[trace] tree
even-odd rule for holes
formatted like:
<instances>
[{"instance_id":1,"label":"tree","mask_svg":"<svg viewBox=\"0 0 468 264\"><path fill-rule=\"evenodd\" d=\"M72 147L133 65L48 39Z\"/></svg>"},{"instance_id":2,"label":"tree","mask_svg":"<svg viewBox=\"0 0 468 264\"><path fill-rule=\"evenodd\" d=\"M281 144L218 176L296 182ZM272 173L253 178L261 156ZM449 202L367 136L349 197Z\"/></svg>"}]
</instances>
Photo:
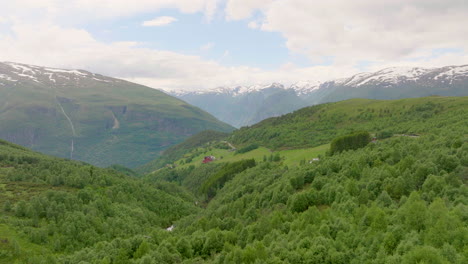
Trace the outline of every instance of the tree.
<instances>
[{"instance_id":1,"label":"tree","mask_svg":"<svg viewBox=\"0 0 468 264\"><path fill-rule=\"evenodd\" d=\"M134 258L138 259L142 257L148 253L150 249L149 243L145 240L143 240L133 255Z\"/></svg>"},{"instance_id":2,"label":"tree","mask_svg":"<svg viewBox=\"0 0 468 264\"><path fill-rule=\"evenodd\" d=\"M400 208L400 212L405 225L408 229L413 230L419 231L425 228L425 224L427 217L427 208L424 201L420 199L420 195L416 192L412 192L410 196L404 205Z\"/></svg>"},{"instance_id":3,"label":"tree","mask_svg":"<svg viewBox=\"0 0 468 264\"><path fill-rule=\"evenodd\" d=\"M418 246L413 249L407 253L403 256L403 264L417 264L421 263L430 264L442 264L446 263L440 255L438 251L434 248L427 246Z\"/></svg>"},{"instance_id":4,"label":"tree","mask_svg":"<svg viewBox=\"0 0 468 264\"><path fill-rule=\"evenodd\" d=\"M191 245L187 239L186 238L182 238L177 242L176 247L179 253L185 258L191 258L193 254L193 251Z\"/></svg>"}]
</instances>

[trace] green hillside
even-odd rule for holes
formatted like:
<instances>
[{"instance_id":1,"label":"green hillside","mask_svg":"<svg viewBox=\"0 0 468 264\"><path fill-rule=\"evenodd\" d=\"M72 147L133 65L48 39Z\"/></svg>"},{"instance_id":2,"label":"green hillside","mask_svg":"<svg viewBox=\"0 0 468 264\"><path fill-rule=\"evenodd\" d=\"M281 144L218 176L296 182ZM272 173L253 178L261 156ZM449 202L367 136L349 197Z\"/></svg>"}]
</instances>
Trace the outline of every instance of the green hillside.
<instances>
[{"instance_id":1,"label":"green hillside","mask_svg":"<svg viewBox=\"0 0 468 264\"><path fill-rule=\"evenodd\" d=\"M319 119L315 108L306 108L289 115L265 121L250 128L245 128L228 135L210 132L202 133L171 149L156 163L162 166L140 178L119 174L114 170L96 168L86 164L48 157L5 142L0 145L0 186L4 191L0 197L4 217L0 223L0 263L129 263L330 263L335 264L382 263L467 263L468 219L466 215L468 199L468 102L466 97L454 98L429 97L425 98L391 101L353 100L319 106ZM378 139L361 145L363 132L368 132ZM339 151L329 151L331 146L344 139L346 143ZM317 136L300 141L307 132L307 126ZM202 164L203 156L217 156L213 162ZM359 136L358 147L348 146L355 135ZM293 138L279 145L283 133ZM267 136L275 131L282 134L267 141ZM380 118L372 116L379 109L384 109ZM247 135L258 138L241 141ZM172 232L163 229L172 225Z\"/></svg>"},{"instance_id":2,"label":"green hillside","mask_svg":"<svg viewBox=\"0 0 468 264\"><path fill-rule=\"evenodd\" d=\"M214 135L201 133L176 146L169 149L159 158L139 168L140 171L148 173L169 164L182 166L193 165L198 165L204 156L212 155L224 159L216 162L236 160L242 159L242 155L236 155L226 143L230 142L233 147L242 148L254 145L260 146L260 148L246 155L246 158L255 158L260 161L265 156L278 153L283 157L291 157L288 151L302 153L301 159L313 158L320 154L325 154L324 146L330 143L334 138L357 131L369 131L372 135L380 138L386 135L397 135L424 134L430 130L442 129L453 124L468 125L467 121L458 117L466 116L468 101L468 97L442 97L434 96L432 97L392 100L353 99L303 108L295 112L278 117L270 118L252 126L239 129L228 135L222 134ZM322 146L321 152L308 154L309 150ZM288 158L288 166L292 160ZM298 159L293 159L295 163Z\"/></svg>"},{"instance_id":3,"label":"green hillside","mask_svg":"<svg viewBox=\"0 0 468 264\"><path fill-rule=\"evenodd\" d=\"M328 143L335 137L356 131L365 130L374 133L387 132L393 134L409 134L413 133L422 134L434 128L434 122L438 126L434 129L443 128L454 122L466 122L466 120L460 120L459 116L466 116L468 97L434 97L392 100L353 99L334 103L330 103L304 108L277 118L271 118L249 127L244 127L234 132L229 138L234 145L246 145L256 143L272 149L296 148L313 147Z\"/></svg>"},{"instance_id":4,"label":"green hillside","mask_svg":"<svg viewBox=\"0 0 468 264\"><path fill-rule=\"evenodd\" d=\"M2 212L0 222L0 263L13 263L17 260L21 263L53 263L52 259L64 254L70 254L83 248L93 246L102 241L139 236L157 236L166 227L179 218L197 211L191 194L171 184L148 184L131 177L120 174L113 170L97 168L84 163L49 157L13 144L0 140L0 208Z\"/></svg>"},{"instance_id":5,"label":"green hillside","mask_svg":"<svg viewBox=\"0 0 468 264\"><path fill-rule=\"evenodd\" d=\"M127 258L135 263L442 263L465 263L468 259L466 244L468 233L466 213L468 169L468 127L467 98L424 98L419 99L392 101L366 101L354 100L322 106L328 108L323 114L329 117L330 127L321 131L311 125L320 140L337 138L351 131L373 128L370 132L379 136L376 141L358 149L326 155L327 145L314 152L314 148L299 148L293 139L291 147L286 143L277 148L293 148L297 149L272 151L265 146L274 146L274 142L258 140L258 146L247 151L229 150L222 146L223 138L185 150L185 155L170 166L154 171L143 179L149 182L172 181L191 191L204 208L197 213L177 221L173 232L163 241L148 240L148 251L142 256ZM301 122L308 123L307 108L285 117L268 120L256 126L234 132L231 138L254 131L259 132L262 128L288 132L287 127L298 128ZM132 250L113 240L98 248L79 252L65 258L71 262L87 261L92 263L99 260L110 250ZM334 121L335 116L347 110L347 117L357 116L371 106L376 109L405 109L409 113L386 118L371 118L367 121L359 119L339 122ZM319 156L318 161L287 164L287 160L296 156L309 158ZM227 156L203 165L200 158L210 154ZM256 143L253 139L242 143L248 148L248 143ZM332 136L326 134L334 129L338 131ZM310 146L321 141L310 139ZM300 136L305 130L297 130Z\"/></svg>"},{"instance_id":6,"label":"green hillside","mask_svg":"<svg viewBox=\"0 0 468 264\"><path fill-rule=\"evenodd\" d=\"M136 167L152 160L167 148L182 141L192 135L207 129L227 132L232 130L232 127L219 121L208 113L155 89L129 82L83 71L69 71L25 65L0 63L0 72L17 80L8 82L0 88L0 138L22 145L47 154L80 160L104 167L114 164L120 164L129 167ZM19 70L13 67L24 70L21 76ZM23 77L28 73L30 78Z\"/></svg>"}]
</instances>

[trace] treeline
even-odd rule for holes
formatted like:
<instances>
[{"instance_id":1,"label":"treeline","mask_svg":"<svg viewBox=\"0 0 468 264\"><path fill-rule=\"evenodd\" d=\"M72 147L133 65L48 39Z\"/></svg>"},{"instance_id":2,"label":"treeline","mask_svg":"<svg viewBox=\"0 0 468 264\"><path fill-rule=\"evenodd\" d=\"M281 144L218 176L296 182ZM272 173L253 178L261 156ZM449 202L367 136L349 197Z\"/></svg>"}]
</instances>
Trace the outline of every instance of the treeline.
<instances>
[{"instance_id":1,"label":"treeline","mask_svg":"<svg viewBox=\"0 0 468 264\"><path fill-rule=\"evenodd\" d=\"M259 148L259 145L257 144L252 144L245 147L241 148L235 152L237 153L235 154L241 154L249 152L258 148Z\"/></svg>"},{"instance_id":2,"label":"treeline","mask_svg":"<svg viewBox=\"0 0 468 264\"><path fill-rule=\"evenodd\" d=\"M249 159L247 160L243 160L236 162L228 163L224 165L221 169L205 181L200 188L200 192L210 198L215 197L217 190L221 189L227 181L231 180L235 175L249 168L255 167L256 163L254 159Z\"/></svg>"},{"instance_id":3,"label":"treeline","mask_svg":"<svg viewBox=\"0 0 468 264\"><path fill-rule=\"evenodd\" d=\"M365 147L371 141L371 137L369 133L370 132L363 131L359 131L361 132L357 132L339 137L336 138L331 141L330 148L330 154L334 155L333 154L341 152L347 150L355 150L359 148Z\"/></svg>"}]
</instances>

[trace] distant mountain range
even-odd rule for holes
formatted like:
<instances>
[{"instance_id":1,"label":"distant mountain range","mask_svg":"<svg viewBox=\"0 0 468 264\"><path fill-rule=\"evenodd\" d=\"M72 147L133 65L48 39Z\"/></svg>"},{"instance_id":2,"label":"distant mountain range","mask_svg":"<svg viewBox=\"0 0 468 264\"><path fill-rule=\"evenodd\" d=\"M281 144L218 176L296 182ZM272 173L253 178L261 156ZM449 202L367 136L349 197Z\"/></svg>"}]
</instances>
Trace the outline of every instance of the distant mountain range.
<instances>
[{"instance_id":1,"label":"distant mountain range","mask_svg":"<svg viewBox=\"0 0 468 264\"><path fill-rule=\"evenodd\" d=\"M203 130L210 129L227 132L233 130L231 126L221 122L206 112L155 89L129 82L81 70L68 70L51 68L8 62L0 63L0 138L52 155L80 160L101 166L106 166L116 163L131 167L135 167L154 159L163 150Z\"/></svg>"},{"instance_id":2,"label":"distant mountain range","mask_svg":"<svg viewBox=\"0 0 468 264\"><path fill-rule=\"evenodd\" d=\"M221 87L211 90L190 92L178 91L173 91L169 93L212 114L219 119L236 127L251 125L269 117L282 115L306 106L355 98L382 99L395 99L420 97L433 95L448 96L468 96L468 65L450 66L438 68L417 68L399 67L387 68L373 73L362 73L346 78L324 82L299 82L289 86L285 86L279 83L264 85L229 87Z\"/></svg>"}]
</instances>

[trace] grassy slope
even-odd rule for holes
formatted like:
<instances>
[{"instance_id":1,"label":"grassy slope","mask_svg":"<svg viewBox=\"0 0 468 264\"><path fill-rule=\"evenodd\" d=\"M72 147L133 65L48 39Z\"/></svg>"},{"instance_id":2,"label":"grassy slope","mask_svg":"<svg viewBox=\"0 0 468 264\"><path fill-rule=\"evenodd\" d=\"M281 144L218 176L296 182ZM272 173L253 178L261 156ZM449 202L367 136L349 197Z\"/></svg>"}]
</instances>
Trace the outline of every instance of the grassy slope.
<instances>
[{"instance_id":1,"label":"grassy slope","mask_svg":"<svg viewBox=\"0 0 468 264\"><path fill-rule=\"evenodd\" d=\"M282 159L284 164L288 166L296 166L303 160L308 161L321 155L324 155L329 148L329 144L325 144L320 146L312 148L288 150L282 150L274 152L264 147L260 147L254 150L245 153L239 154L229 150L212 148L211 150L207 150L192 158L192 162L185 163L183 158L175 162L180 168L185 168L189 166L203 166L202 161L205 156L215 156L217 160L213 161L214 164L218 163L233 162L245 159L254 159L258 162L262 162L265 156L267 158L271 155L279 154Z\"/></svg>"}]
</instances>

